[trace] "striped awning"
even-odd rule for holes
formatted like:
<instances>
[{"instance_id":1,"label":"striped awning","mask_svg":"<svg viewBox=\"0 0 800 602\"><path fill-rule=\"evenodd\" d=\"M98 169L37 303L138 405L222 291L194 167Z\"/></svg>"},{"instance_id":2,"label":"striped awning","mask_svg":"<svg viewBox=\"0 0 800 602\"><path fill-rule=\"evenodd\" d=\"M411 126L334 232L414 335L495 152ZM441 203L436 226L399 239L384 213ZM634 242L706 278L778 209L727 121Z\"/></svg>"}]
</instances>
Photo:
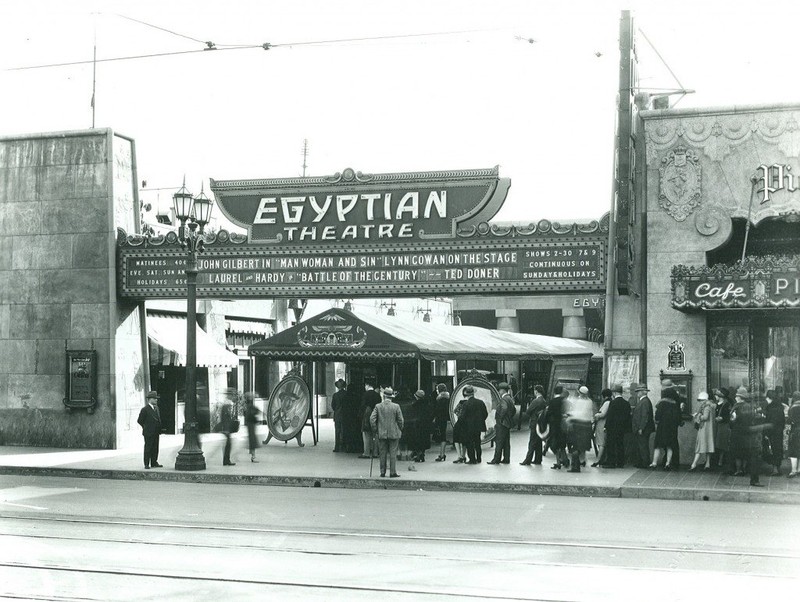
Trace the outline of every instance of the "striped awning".
<instances>
[{"instance_id":1,"label":"striped awning","mask_svg":"<svg viewBox=\"0 0 800 602\"><path fill-rule=\"evenodd\" d=\"M146 320L146 327L149 340L150 360L150 365L186 366L187 326L185 317L162 314L155 315L148 313ZM196 367L237 367L239 363L239 358L217 342L207 333L196 324Z\"/></svg>"},{"instance_id":2,"label":"striped awning","mask_svg":"<svg viewBox=\"0 0 800 602\"><path fill-rule=\"evenodd\" d=\"M271 336L274 332L272 324L267 322L263 322L226 317L225 325L227 332L239 334L253 334L267 336Z\"/></svg>"},{"instance_id":3,"label":"striped awning","mask_svg":"<svg viewBox=\"0 0 800 602\"><path fill-rule=\"evenodd\" d=\"M357 314L342 309L334 308L248 347L249 356L264 356L278 360L312 360L329 361L364 360L411 360L415 359L438 360L550 360L556 357L603 357L603 348L600 344L573 339L493 330L476 327L441 325L362 313Z\"/></svg>"}]
</instances>

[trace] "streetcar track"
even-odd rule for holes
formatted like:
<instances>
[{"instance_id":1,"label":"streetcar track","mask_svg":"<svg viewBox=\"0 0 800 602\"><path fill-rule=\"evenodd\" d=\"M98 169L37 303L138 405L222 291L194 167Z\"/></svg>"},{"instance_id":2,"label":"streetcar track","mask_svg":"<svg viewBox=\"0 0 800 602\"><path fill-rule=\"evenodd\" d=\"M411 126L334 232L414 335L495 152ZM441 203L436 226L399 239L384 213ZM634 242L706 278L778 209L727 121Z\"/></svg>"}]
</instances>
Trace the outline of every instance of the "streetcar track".
<instances>
[{"instance_id":1,"label":"streetcar track","mask_svg":"<svg viewBox=\"0 0 800 602\"><path fill-rule=\"evenodd\" d=\"M555 561L482 558L479 561L482 565L495 564L504 566L515 565L522 567L537 567L566 568L578 566L585 569L602 569L615 568L636 571L656 572L664 573L686 572L690 569L678 569L670 567L650 566L632 566L625 564L617 566L587 562L579 562L572 558L569 562L559 562ZM320 551L286 547L271 547L240 544L233 545L217 544L203 544L193 543L191 547L209 550L255 550L267 552L327 557L336 557L359 556L359 552L346 552ZM24 539L37 539L63 541L78 541L90 543L112 543L166 547L181 547L186 544L179 542L124 539L108 539L39 535L16 535L0 534L0 537L16 537ZM385 553L371 551L368 555L386 558L419 558L419 553L401 553L397 552ZM478 561L459 557L425 555L426 558L452 562ZM51 568L51 565L17 565L0 561L0 566L18 566L22 568ZM751 572L748 576L764 578L776 578L774 574ZM716 571L717 575L733 575L738 573L732 571ZM52 565L54 569L66 569L72 567L59 567ZM634 549L618 548L624 551L634 552ZM652 553L662 553L660 549L652 549ZM746 552L738 556L747 557ZM705 569L691 569L701 571Z\"/></svg>"},{"instance_id":2,"label":"streetcar track","mask_svg":"<svg viewBox=\"0 0 800 602\"><path fill-rule=\"evenodd\" d=\"M693 554L715 556L748 557L770 559L800 560L800 554L774 553L682 547L677 547L548 541L544 540L528 540L450 536L366 533L360 532L280 529L260 527L222 526L198 524L179 524L97 519L0 515L0 519L37 522L48 522L147 528L154 529L199 530L222 532L254 533L269 535L293 535L327 537L342 537L405 541L423 541L468 544L472 543L540 547L641 552ZM24 535L27 537L60 538L52 536ZM84 538L61 537L62 539L83 540ZM84 539L87 541L111 541L104 540ZM130 540L119 540L124 544ZM155 542L141 542L148 544Z\"/></svg>"},{"instance_id":3,"label":"streetcar track","mask_svg":"<svg viewBox=\"0 0 800 602\"><path fill-rule=\"evenodd\" d=\"M421 589L406 589L383 587L347 585L299 583L289 581L246 579L241 578L176 575L155 572L133 571L125 571L105 569L37 565L21 563L6 563L0 562L0 567L34 570L55 571L74 573L102 575L117 577L133 577L152 578L179 581L196 581L220 583L226 583L234 585L262 585L327 590L342 592L356 592L381 594L385 593L423 596L455 597L467 599L484 599L551 602L564 602L563 598L554 599L536 598L494 594L490 592L483 592L479 594L445 591L437 591Z\"/></svg>"}]
</instances>

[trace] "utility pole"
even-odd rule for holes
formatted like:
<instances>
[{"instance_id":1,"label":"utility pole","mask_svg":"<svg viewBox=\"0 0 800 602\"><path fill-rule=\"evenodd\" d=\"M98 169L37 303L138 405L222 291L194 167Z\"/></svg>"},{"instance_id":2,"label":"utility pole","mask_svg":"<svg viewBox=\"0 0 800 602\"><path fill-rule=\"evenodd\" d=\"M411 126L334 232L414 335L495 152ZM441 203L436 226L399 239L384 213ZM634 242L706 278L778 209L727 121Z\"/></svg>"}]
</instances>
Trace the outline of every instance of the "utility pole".
<instances>
[{"instance_id":1,"label":"utility pole","mask_svg":"<svg viewBox=\"0 0 800 602\"><path fill-rule=\"evenodd\" d=\"M308 140L304 138L302 155L303 157L302 172L302 176L305 177L306 175L307 162L308 150Z\"/></svg>"}]
</instances>

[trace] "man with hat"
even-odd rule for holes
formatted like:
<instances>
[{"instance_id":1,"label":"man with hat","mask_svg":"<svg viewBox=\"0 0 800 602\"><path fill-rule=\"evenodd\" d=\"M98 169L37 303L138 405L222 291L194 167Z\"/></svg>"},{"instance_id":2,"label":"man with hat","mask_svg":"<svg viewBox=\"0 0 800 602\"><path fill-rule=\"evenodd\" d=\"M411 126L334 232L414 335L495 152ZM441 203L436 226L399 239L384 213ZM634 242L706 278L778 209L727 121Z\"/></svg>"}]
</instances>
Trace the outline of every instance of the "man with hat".
<instances>
[{"instance_id":1,"label":"man with hat","mask_svg":"<svg viewBox=\"0 0 800 602\"><path fill-rule=\"evenodd\" d=\"M512 396L510 392L510 386L507 382L502 382L497 385L500 396L496 409L495 418L495 450L493 459L486 463L495 465L501 463L506 464L510 464L510 431L513 425L513 419L516 412L516 407Z\"/></svg>"},{"instance_id":2,"label":"man with hat","mask_svg":"<svg viewBox=\"0 0 800 602\"><path fill-rule=\"evenodd\" d=\"M163 467L157 461L159 449L159 437L161 433L162 426L158 404L158 393L155 391L149 391L146 396L146 400L147 404L141 410L138 417L137 422L141 426L144 439L144 468L146 469Z\"/></svg>"},{"instance_id":3,"label":"man with hat","mask_svg":"<svg viewBox=\"0 0 800 602\"><path fill-rule=\"evenodd\" d=\"M646 383L637 383L632 388L635 396L637 400L632 412L632 428L636 445L636 450L637 454L635 467L640 468L647 468L650 464L650 446L649 442L651 434L655 431L654 414L652 403L647 394L649 390Z\"/></svg>"},{"instance_id":4,"label":"man with hat","mask_svg":"<svg viewBox=\"0 0 800 602\"><path fill-rule=\"evenodd\" d=\"M411 416L406 422L406 437L409 449L411 452L411 459L415 462L425 462L425 451L430 447L432 416L431 418L430 404L426 397L425 391L420 389L414 393L410 409Z\"/></svg>"},{"instance_id":5,"label":"man with hat","mask_svg":"<svg viewBox=\"0 0 800 602\"><path fill-rule=\"evenodd\" d=\"M345 417L345 407L347 403L347 398L348 394L346 390L346 383L342 378L335 381L336 392L332 395L332 402L331 406L334 413L335 440L333 452L343 452L345 446L344 439Z\"/></svg>"},{"instance_id":6,"label":"man with hat","mask_svg":"<svg viewBox=\"0 0 800 602\"><path fill-rule=\"evenodd\" d=\"M387 456L390 470L390 478L396 478L400 476L396 470L396 464L398 448L404 425L403 415L400 406L392 400L397 395L391 387L386 387L382 393L383 397L382 402L376 405L371 414L370 421L373 431L377 434L379 454L380 476L385 478L387 466Z\"/></svg>"},{"instance_id":7,"label":"man with hat","mask_svg":"<svg viewBox=\"0 0 800 602\"><path fill-rule=\"evenodd\" d=\"M732 445L736 470L735 475L743 475L744 462L746 462L750 478L750 485L756 487L764 487L759 481L762 445L762 432L771 425L764 423L764 417L760 410L752 404L750 395L746 387L740 386L737 390L735 396L735 403L731 413Z\"/></svg>"},{"instance_id":8,"label":"man with hat","mask_svg":"<svg viewBox=\"0 0 800 602\"><path fill-rule=\"evenodd\" d=\"M612 399L609 405L605 426L606 436L606 460L603 466L610 468L624 468L625 459L624 436L631 431L631 408L629 403L623 396L623 386L619 383L612 385Z\"/></svg>"},{"instance_id":9,"label":"man with hat","mask_svg":"<svg viewBox=\"0 0 800 602\"><path fill-rule=\"evenodd\" d=\"M578 395L567 397L564 410L566 430L566 438L570 459L569 472L579 473L581 466L585 464L585 453L591 446L593 406L588 387L581 385L578 390Z\"/></svg>"},{"instance_id":10,"label":"man with hat","mask_svg":"<svg viewBox=\"0 0 800 602\"><path fill-rule=\"evenodd\" d=\"M564 427L565 400L569 397L569 392L560 384L553 387L553 395L548 403L545 415L549 430L548 444L550 449L554 452L555 458L555 464L550 468L557 470L569 463L566 454L566 435Z\"/></svg>"},{"instance_id":11,"label":"man with hat","mask_svg":"<svg viewBox=\"0 0 800 602\"><path fill-rule=\"evenodd\" d=\"M474 387L470 385L465 385L462 391L463 395L466 399L464 405L463 414L458 421L464 421L464 437L465 441L464 445L469 459L467 463L473 465L481 463L481 433L486 431L486 426L485 422L488 417L488 411L483 400L474 397Z\"/></svg>"}]
</instances>

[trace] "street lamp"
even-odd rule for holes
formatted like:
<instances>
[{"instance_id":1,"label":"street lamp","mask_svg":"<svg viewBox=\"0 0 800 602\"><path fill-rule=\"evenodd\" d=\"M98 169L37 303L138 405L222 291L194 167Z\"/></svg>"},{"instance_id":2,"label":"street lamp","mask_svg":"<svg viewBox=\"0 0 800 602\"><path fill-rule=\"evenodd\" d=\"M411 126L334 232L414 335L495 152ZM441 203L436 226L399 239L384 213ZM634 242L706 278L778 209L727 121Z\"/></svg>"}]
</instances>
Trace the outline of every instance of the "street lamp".
<instances>
[{"instance_id":1,"label":"street lamp","mask_svg":"<svg viewBox=\"0 0 800 602\"><path fill-rule=\"evenodd\" d=\"M175 470L203 470L207 467L199 441L197 414L196 385L196 305L197 255L203 252L204 242L204 227L209 223L213 202L202 192L195 198L186 190L185 181L180 190L173 195L173 205L176 217L180 222L178 237L182 247L187 250L187 261L185 270L187 287L187 341L185 387L184 446L178 453L175 465Z\"/></svg>"}]
</instances>

